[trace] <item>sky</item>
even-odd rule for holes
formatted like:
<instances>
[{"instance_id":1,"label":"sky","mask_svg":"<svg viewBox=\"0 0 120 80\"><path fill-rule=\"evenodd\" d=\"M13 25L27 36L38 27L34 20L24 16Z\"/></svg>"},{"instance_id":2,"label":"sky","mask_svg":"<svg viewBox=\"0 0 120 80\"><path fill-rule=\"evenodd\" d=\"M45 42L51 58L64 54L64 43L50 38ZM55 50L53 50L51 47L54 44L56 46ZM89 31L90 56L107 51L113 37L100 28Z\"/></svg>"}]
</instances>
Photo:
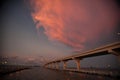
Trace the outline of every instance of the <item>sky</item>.
<instances>
[{"instance_id":1,"label":"sky","mask_svg":"<svg viewBox=\"0 0 120 80\"><path fill-rule=\"evenodd\" d=\"M86 0L34 0L11 0L7 1L7 0L2 2L1 9L1 22L0 20L1 26L1 31L2 35L1 37L2 47L0 51L2 57L3 56L13 57L15 56L21 60L24 61L34 61L34 60L39 62L42 58L46 60L46 61L63 57L70 55L76 54L77 52L81 52L92 49L111 43L116 42L120 40L120 34L119 36L120 30L119 15L120 13L119 4L117 0L90 0L92 1ZM111 55L109 55L105 57L106 64L107 63L116 63L112 65L114 65L118 64L117 63L115 56ZM83 61L83 65L84 64L88 63L89 60ZM95 58L99 59L99 56Z\"/></svg>"}]
</instances>

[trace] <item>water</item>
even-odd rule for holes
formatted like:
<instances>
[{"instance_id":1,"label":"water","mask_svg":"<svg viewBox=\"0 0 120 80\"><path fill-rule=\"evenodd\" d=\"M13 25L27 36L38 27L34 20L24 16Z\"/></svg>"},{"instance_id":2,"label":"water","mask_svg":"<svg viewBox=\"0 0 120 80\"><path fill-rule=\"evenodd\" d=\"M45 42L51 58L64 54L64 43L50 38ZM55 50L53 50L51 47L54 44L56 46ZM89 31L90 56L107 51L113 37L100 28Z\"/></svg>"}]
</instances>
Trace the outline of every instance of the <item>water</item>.
<instances>
[{"instance_id":1,"label":"water","mask_svg":"<svg viewBox=\"0 0 120 80\"><path fill-rule=\"evenodd\" d=\"M35 67L31 69L28 69L20 71L6 75L4 75L4 76L0 78L0 80L120 80L118 79L117 79L105 76L91 75L80 73L71 72L65 71L60 71L48 69L39 67Z\"/></svg>"}]
</instances>

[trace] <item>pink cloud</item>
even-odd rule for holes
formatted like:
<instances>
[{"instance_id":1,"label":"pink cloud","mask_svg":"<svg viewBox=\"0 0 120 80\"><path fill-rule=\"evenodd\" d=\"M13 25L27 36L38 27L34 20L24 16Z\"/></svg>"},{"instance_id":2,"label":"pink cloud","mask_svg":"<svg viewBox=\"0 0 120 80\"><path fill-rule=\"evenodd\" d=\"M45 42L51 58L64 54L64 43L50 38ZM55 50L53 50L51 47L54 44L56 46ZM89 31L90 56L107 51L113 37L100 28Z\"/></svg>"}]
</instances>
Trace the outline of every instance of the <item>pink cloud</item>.
<instances>
[{"instance_id":1,"label":"pink cloud","mask_svg":"<svg viewBox=\"0 0 120 80\"><path fill-rule=\"evenodd\" d=\"M106 0L31 0L33 10L35 11L33 13L32 11L32 16L36 24L36 28L39 29L40 27L44 27L45 31L45 33L49 38L51 40L56 40L61 42L72 47L74 48L72 49L82 49L85 47L84 44L89 41L94 41L100 38L103 34L108 35L114 28L118 20L117 16L117 12L116 8L115 3L111 0L109 2Z\"/></svg>"}]
</instances>

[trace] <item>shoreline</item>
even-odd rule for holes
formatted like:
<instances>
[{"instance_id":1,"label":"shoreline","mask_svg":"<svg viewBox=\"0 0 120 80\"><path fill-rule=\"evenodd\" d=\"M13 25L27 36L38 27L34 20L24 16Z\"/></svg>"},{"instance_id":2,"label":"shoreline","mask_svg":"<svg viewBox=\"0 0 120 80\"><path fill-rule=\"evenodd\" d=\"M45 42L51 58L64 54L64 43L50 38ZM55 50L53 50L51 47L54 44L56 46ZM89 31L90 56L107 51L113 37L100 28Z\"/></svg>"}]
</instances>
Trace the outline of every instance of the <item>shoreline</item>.
<instances>
[{"instance_id":1,"label":"shoreline","mask_svg":"<svg viewBox=\"0 0 120 80\"><path fill-rule=\"evenodd\" d=\"M24 66L20 66L12 65L8 65L10 66L6 66L0 67L0 76L3 76L8 74L13 73L24 70L29 69L32 67Z\"/></svg>"}]
</instances>

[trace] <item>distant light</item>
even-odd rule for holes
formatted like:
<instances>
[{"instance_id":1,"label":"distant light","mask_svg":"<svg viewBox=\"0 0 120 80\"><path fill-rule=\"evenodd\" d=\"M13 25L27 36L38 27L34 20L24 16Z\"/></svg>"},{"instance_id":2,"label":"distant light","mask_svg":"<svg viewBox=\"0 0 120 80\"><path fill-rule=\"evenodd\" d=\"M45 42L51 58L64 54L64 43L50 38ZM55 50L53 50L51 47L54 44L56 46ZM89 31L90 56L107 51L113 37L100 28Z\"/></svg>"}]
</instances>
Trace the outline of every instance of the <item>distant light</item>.
<instances>
[{"instance_id":1,"label":"distant light","mask_svg":"<svg viewBox=\"0 0 120 80\"><path fill-rule=\"evenodd\" d=\"M5 61L4 64L7 64L7 61Z\"/></svg>"},{"instance_id":2,"label":"distant light","mask_svg":"<svg viewBox=\"0 0 120 80\"><path fill-rule=\"evenodd\" d=\"M108 64L107 67L111 67L112 66Z\"/></svg>"},{"instance_id":3,"label":"distant light","mask_svg":"<svg viewBox=\"0 0 120 80\"><path fill-rule=\"evenodd\" d=\"M3 62L0 63L2 64L7 64L9 62L5 61Z\"/></svg>"},{"instance_id":4,"label":"distant light","mask_svg":"<svg viewBox=\"0 0 120 80\"><path fill-rule=\"evenodd\" d=\"M119 35L120 35L120 32L116 33Z\"/></svg>"}]
</instances>

